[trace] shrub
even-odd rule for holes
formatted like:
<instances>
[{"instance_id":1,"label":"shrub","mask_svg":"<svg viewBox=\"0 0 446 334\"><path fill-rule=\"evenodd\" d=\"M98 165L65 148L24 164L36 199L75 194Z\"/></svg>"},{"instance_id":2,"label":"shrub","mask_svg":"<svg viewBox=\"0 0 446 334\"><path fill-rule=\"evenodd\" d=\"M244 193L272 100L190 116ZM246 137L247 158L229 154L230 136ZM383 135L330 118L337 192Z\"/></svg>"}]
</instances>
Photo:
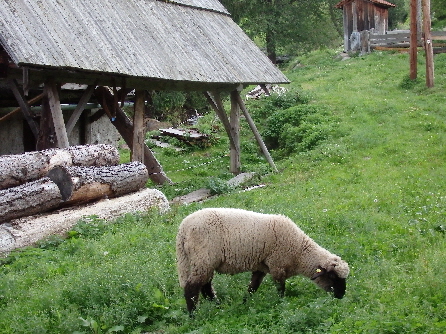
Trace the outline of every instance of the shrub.
<instances>
[{"instance_id":1,"label":"shrub","mask_svg":"<svg viewBox=\"0 0 446 334\"><path fill-rule=\"evenodd\" d=\"M288 153L305 151L313 149L320 141L328 139L333 131L334 123L332 118L324 107L312 105L298 105L276 113L268 118L266 124L266 128L263 134L266 145L273 149L282 149Z\"/></svg>"},{"instance_id":2,"label":"shrub","mask_svg":"<svg viewBox=\"0 0 446 334\"><path fill-rule=\"evenodd\" d=\"M256 101L253 101L250 105L250 110L253 115L253 117L256 121L263 120L267 118L279 110L283 110L297 105L306 104L310 101L309 95L305 93L301 90L295 90L293 91L289 91L283 94L278 94L274 93L269 96Z\"/></svg>"}]
</instances>

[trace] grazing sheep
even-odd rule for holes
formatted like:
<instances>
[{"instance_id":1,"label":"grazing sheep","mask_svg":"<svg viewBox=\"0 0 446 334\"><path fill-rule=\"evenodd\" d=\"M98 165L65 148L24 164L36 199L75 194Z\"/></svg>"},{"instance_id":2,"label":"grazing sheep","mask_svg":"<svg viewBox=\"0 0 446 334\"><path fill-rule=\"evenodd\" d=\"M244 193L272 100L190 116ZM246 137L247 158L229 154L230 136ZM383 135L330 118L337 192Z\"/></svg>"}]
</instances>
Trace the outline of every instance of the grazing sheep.
<instances>
[{"instance_id":1,"label":"grazing sheep","mask_svg":"<svg viewBox=\"0 0 446 334\"><path fill-rule=\"evenodd\" d=\"M266 274L270 273L274 281L278 283L279 294L283 295L285 290L285 279L295 275L301 275L311 278L318 286L327 291L332 291L335 298L343 298L346 288L346 278L349 272L348 264L339 257L322 248L293 223L289 218L279 215L263 214L239 209L225 208L210 208L198 211L186 217L180 225L176 240L177 264L180 285L183 289L188 311L192 313L196 306L200 291L205 298L214 299L216 296L212 286L212 280L214 272L232 274L251 271L252 275L248 290L251 294L257 290Z\"/></svg>"}]
</instances>

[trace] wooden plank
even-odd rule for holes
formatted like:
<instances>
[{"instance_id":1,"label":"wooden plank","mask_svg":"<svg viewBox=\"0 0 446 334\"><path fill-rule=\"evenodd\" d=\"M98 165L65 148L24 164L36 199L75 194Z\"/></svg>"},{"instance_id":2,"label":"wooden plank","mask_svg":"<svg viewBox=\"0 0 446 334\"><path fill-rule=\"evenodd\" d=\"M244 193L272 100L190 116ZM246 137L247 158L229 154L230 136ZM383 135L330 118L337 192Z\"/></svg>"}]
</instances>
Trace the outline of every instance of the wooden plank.
<instances>
[{"instance_id":1,"label":"wooden plank","mask_svg":"<svg viewBox=\"0 0 446 334\"><path fill-rule=\"evenodd\" d=\"M134 114L133 123L133 136L132 157L132 161L144 162L144 143L145 136L144 117L145 95L145 90L136 90L135 93Z\"/></svg>"},{"instance_id":2,"label":"wooden plank","mask_svg":"<svg viewBox=\"0 0 446 334\"><path fill-rule=\"evenodd\" d=\"M35 139L37 140L39 132L39 129L36 122L33 119L30 107L25 98L24 94L19 89L17 81L15 79L11 79L7 81L20 107L24 117L26 120L29 126L30 127Z\"/></svg>"},{"instance_id":3,"label":"wooden plank","mask_svg":"<svg viewBox=\"0 0 446 334\"><path fill-rule=\"evenodd\" d=\"M249 113L238 91L236 97L236 98L241 109L250 127L253 132L258 143L262 151L271 167L272 167L273 171L278 172L277 167L276 167L272 158L258 131L256 126Z\"/></svg>"},{"instance_id":4,"label":"wooden plank","mask_svg":"<svg viewBox=\"0 0 446 334\"><path fill-rule=\"evenodd\" d=\"M67 123L66 128L67 135L70 135L75 125L90 99L94 91L95 87L95 85L89 85L84 92L76 107Z\"/></svg>"},{"instance_id":5,"label":"wooden plank","mask_svg":"<svg viewBox=\"0 0 446 334\"><path fill-rule=\"evenodd\" d=\"M44 93L48 96L49 104L52 116L58 144L56 145L60 148L65 148L69 147L69 143L64 121L62 111L60 104L58 89L56 83L52 81L47 81L44 86Z\"/></svg>"}]
</instances>

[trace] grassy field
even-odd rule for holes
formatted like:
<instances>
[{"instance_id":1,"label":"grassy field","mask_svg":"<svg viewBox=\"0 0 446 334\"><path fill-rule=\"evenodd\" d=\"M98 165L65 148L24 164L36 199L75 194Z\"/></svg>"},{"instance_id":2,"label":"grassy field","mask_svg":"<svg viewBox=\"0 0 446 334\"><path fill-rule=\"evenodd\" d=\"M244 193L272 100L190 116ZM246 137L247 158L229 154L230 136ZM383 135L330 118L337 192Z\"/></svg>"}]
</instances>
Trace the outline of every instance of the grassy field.
<instances>
[{"instance_id":1,"label":"grassy field","mask_svg":"<svg viewBox=\"0 0 446 334\"><path fill-rule=\"evenodd\" d=\"M423 58L419 59L419 79L414 82L408 80L409 62L407 55L380 52L341 61L332 50L325 50L294 60L285 71L291 81L289 97L251 102L249 106L257 123L269 141L275 145L272 154L281 173L273 174L253 143L253 137L243 124L244 170L256 170L262 177L253 181L266 186L248 192L220 188L221 195L203 203L186 206L173 206L169 213L161 216L154 211L138 215L126 215L111 223L92 218L79 223L65 240L50 238L36 247L13 253L3 261L0 270L0 333L353 333L446 333L446 267L444 263L446 252L446 54L435 57L435 88L425 89ZM193 320L188 317L176 274L174 240L179 223L187 214L204 207L235 207L269 213L280 213L289 216L318 243L349 262L351 270L345 297L341 300L334 299L305 278L295 277L287 281L285 298L280 298L271 279L267 278L256 294L242 304L250 274L216 275L214 282L221 304L202 300ZM170 150L155 149L157 156L176 185L160 187L170 198L210 184L216 184L231 177L228 172L227 141L222 133L211 148L175 153ZM206 124L219 125L210 114L205 119Z\"/></svg>"}]
</instances>

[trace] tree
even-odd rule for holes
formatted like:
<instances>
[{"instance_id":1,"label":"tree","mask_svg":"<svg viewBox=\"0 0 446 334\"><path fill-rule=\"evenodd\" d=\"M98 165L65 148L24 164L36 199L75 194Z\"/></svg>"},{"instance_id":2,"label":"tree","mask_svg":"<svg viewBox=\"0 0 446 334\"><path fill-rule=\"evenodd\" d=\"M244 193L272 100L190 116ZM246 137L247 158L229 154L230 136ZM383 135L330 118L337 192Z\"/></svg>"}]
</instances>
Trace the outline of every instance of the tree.
<instances>
[{"instance_id":1,"label":"tree","mask_svg":"<svg viewBox=\"0 0 446 334\"><path fill-rule=\"evenodd\" d=\"M247 34L266 49L267 56L275 63L277 58L277 53L296 53L325 46L333 46L333 43L341 43L342 19L342 12L333 10L336 0L238 0L222 0L222 2L232 15L234 21L238 23Z\"/></svg>"}]
</instances>

